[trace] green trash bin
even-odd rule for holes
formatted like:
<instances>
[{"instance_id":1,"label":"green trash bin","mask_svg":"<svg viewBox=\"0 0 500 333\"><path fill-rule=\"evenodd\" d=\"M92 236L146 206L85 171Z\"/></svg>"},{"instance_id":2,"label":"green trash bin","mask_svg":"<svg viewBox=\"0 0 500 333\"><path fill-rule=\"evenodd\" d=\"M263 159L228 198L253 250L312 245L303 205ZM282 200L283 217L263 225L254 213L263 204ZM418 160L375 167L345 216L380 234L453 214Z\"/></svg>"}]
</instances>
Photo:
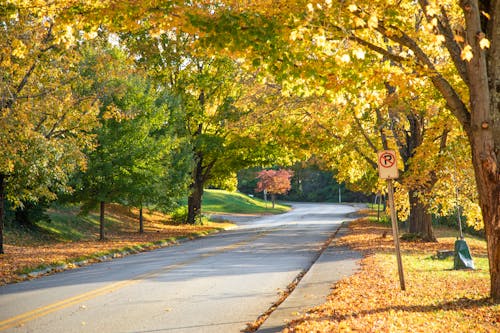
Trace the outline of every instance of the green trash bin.
<instances>
[{"instance_id":1,"label":"green trash bin","mask_svg":"<svg viewBox=\"0 0 500 333\"><path fill-rule=\"evenodd\" d=\"M464 239L460 239L455 241L454 258L454 270L463 269L474 269L474 264L473 260L471 256L470 250L467 244Z\"/></svg>"}]
</instances>

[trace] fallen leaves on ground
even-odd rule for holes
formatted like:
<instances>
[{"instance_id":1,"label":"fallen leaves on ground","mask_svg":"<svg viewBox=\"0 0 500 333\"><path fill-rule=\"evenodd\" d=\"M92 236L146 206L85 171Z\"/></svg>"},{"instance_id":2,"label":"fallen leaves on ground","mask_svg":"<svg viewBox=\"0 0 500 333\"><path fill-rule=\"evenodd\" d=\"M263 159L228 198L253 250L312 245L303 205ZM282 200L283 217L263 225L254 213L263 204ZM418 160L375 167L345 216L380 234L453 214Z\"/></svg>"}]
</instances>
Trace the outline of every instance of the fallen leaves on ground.
<instances>
[{"instance_id":1,"label":"fallen leaves on ground","mask_svg":"<svg viewBox=\"0 0 500 333\"><path fill-rule=\"evenodd\" d=\"M358 273L337 283L326 303L312 309L299 319L292 322L284 332L500 332L500 306L489 301L489 279L487 271L475 270L452 270L452 260L440 261L432 258L436 251L453 249L454 237L438 237L440 243L422 243L402 242L403 264L405 272L406 291L401 291L390 228L364 219L360 219L351 223L349 234L339 239L338 244L364 251L366 255L361 262L361 268ZM486 253L484 242L467 239L474 257L484 257Z\"/></svg>"},{"instance_id":2,"label":"fallen leaves on ground","mask_svg":"<svg viewBox=\"0 0 500 333\"><path fill-rule=\"evenodd\" d=\"M207 225L173 225L165 223L165 216L161 218L153 214L145 215L145 232L141 234L134 228L137 224L136 212L130 211L120 211L120 207L114 207L112 213L114 217L124 220L123 229L106 232L106 241L97 241L98 235L96 234L93 240L69 242L52 242L47 244L31 246L4 244L5 254L0 254L0 285L20 281L30 277L18 272L31 268L35 268L45 265L52 265L85 259L97 253L105 253L112 250L142 245L143 251L159 247L153 243L174 238L189 237L195 234L205 233L231 225L227 223L211 223ZM65 268L73 268L71 264Z\"/></svg>"}]
</instances>

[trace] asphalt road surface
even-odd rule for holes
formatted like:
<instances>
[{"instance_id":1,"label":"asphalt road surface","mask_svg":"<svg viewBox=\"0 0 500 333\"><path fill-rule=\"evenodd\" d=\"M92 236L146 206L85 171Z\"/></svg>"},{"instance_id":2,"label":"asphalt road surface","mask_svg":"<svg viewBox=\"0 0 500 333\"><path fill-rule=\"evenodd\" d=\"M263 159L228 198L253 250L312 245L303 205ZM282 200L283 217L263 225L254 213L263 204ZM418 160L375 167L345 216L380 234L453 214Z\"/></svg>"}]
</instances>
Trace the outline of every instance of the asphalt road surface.
<instances>
[{"instance_id":1,"label":"asphalt road surface","mask_svg":"<svg viewBox=\"0 0 500 333\"><path fill-rule=\"evenodd\" d=\"M126 332L241 332L249 322L253 322L275 302L286 288L303 270L307 270L317 257L322 246L356 208L348 205L322 204L295 204L293 210L285 214L263 217L244 222L236 229L190 241L178 245L114 260L29 281L0 287L0 332Z\"/></svg>"}]
</instances>

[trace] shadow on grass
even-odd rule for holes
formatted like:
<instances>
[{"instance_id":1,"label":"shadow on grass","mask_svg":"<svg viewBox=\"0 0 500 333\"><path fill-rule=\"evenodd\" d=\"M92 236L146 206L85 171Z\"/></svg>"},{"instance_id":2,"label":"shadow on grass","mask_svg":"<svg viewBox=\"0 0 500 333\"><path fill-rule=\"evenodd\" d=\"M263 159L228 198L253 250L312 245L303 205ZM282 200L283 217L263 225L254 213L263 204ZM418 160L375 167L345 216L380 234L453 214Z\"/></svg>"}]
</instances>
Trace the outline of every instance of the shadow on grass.
<instances>
[{"instance_id":1,"label":"shadow on grass","mask_svg":"<svg viewBox=\"0 0 500 333\"><path fill-rule=\"evenodd\" d=\"M471 299L465 298L461 298L456 300L447 302L440 303L433 305L400 305L377 308L369 310L354 311L346 314L336 313L335 312L331 315L325 315L314 319L315 321L330 320L339 322L353 318L360 318L364 316L375 315L373 314L389 313L392 311L400 311L410 313L431 313L439 311L458 311L460 310L478 308L484 306L490 306L496 304L489 298ZM306 318L304 319L299 319L292 322L294 326L309 320Z\"/></svg>"}]
</instances>

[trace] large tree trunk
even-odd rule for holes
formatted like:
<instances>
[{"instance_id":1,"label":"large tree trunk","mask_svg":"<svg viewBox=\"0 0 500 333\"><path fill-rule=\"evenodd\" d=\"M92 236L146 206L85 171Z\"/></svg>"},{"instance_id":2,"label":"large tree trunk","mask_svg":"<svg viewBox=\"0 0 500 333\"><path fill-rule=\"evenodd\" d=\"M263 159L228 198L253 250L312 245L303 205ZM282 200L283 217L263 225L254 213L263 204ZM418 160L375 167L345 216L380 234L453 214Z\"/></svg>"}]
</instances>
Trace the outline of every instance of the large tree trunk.
<instances>
[{"instance_id":1,"label":"large tree trunk","mask_svg":"<svg viewBox=\"0 0 500 333\"><path fill-rule=\"evenodd\" d=\"M484 225L487 244L490 274L491 296L496 302L500 302L500 167L494 151L493 138L487 135L482 135L474 131L471 140L472 159L475 171L475 175ZM500 124L495 125L500 127Z\"/></svg>"},{"instance_id":2,"label":"large tree trunk","mask_svg":"<svg viewBox=\"0 0 500 333\"><path fill-rule=\"evenodd\" d=\"M409 233L418 235L423 241L433 242L437 241L434 234L432 224L432 215L428 212L426 203L419 199L419 194L431 192L433 187L437 180L433 175L435 170L430 170L431 176L431 180L424 184L420 184L417 188L408 188L409 204ZM393 133L399 143L398 146L400 154L403 160L405 172L410 169L410 165L417 149L422 146L424 139L424 134L426 130L424 119L411 109L408 109L405 115L407 119L409 130L402 131L402 128L393 128ZM441 141L441 150L446 146L446 141ZM405 137L405 140L400 139Z\"/></svg>"},{"instance_id":3,"label":"large tree trunk","mask_svg":"<svg viewBox=\"0 0 500 333\"><path fill-rule=\"evenodd\" d=\"M201 208L203 192L204 183L203 166L203 159L199 156L198 156L196 165L193 171L193 178L192 183L190 187L190 193L188 199L188 210L187 223L194 224L196 223L196 219L201 215Z\"/></svg>"},{"instance_id":4,"label":"large tree trunk","mask_svg":"<svg viewBox=\"0 0 500 333\"><path fill-rule=\"evenodd\" d=\"M472 152L472 158L475 171L475 175L484 225L487 244L490 274L490 295L494 301L500 302L500 169L495 154L493 146L493 139L489 137L477 134L470 137ZM495 125L500 127L500 124Z\"/></svg>"},{"instance_id":5,"label":"large tree trunk","mask_svg":"<svg viewBox=\"0 0 500 333\"><path fill-rule=\"evenodd\" d=\"M3 241L4 217L5 215L4 211L5 203L4 205L5 197L5 175L1 174L0 175L0 254L4 254Z\"/></svg>"},{"instance_id":6,"label":"large tree trunk","mask_svg":"<svg viewBox=\"0 0 500 333\"><path fill-rule=\"evenodd\" d=\"M496 182L492 181L488 174L485 170L481 170L482 172L475 178L478 178L478 189L485 228L487 243L489 262L491 290L491 296L496 302L500 302L500 183L497 178ZM477 168L481 169L485 168Z\"/></svg>"},{"instance_id":7,"label":"large tree trunk","mask_svg":"<svg viewBox=\"0 0 500 333\"><path fill-rule=\"evenodd\" d=\"M201 214L201 206L203 191L203 185L200 186L200 184L195 184L193 187L192 191L188 198L188 210L187 223L194 224L195 224L197 219Z\"/></svg>"},{"instance_id":8,"label":"large tree trunk","mask_svg":"<svg viewBox=\"0 0 500 333\"><path fill-rule=\"evenodd\" d=\"M481 24L482 13L477 1L468 1L462 0L460 2L465 18L467 43L471 46L474 57L466 65L466 69L469 80L468 84L471 110L470 117L470 124L463 124L470 142L475 175L484 224L488 251L491 289L490 294L493 300L500 303L500 164L500 105L500 8L500 0L494 0L490 2L484 1L482 4L491 17L486 22L488 36L491 40L491 50L482 49L479 43L482 37L479 33L486 26Z\"/></svg>"},{"instance_id":9,"label":"large tree trunk","mask_svg":"<svg viewBox=\"0 0 500 333\"><path fill-rule=\"evenodd\" d=\"M479 165L486 170L479 175L482 180L478 185L482 204L481 205L488 245L489 261L491 276L491 295L494 300L500 303L500 0L488 2L491 6L490 13L491 20L488 20L489 28L488 34L491 40L491 49L488 58L491 98L490 110L492 139L482 143L487 145L480 146L488 149L489 157L490 161L485 161ZM486 183L490 185L482 186L482 183ZM477 156L482 157L481 152Z\"/></svg>"},{"instance_id":10,"label":"large tree trunk","mask_svg":"<svg viewBox=\"0 0 500 333\"><path fill-rule=\"evenodd\" d=\"M410 212L409 217L409 232L413 234L418 234L424 241L433 242L437 241L433 231L432 222L432 216L427 210L426 205L419 200L417 196L415 191L409 191Z\"/></svg>"}]
</instances>

